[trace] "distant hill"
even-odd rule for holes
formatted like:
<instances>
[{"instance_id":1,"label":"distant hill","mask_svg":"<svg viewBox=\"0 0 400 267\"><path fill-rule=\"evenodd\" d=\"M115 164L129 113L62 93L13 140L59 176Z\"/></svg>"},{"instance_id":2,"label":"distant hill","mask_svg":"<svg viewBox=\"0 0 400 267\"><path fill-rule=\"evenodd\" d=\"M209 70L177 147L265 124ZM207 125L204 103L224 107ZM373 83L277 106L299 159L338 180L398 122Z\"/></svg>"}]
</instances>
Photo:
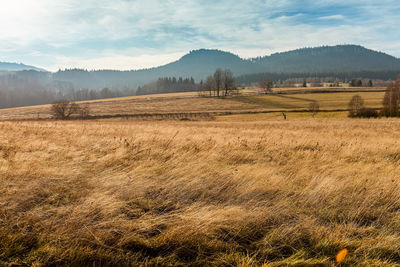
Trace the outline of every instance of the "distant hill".
<instances>
[{"instance_id":1,"label":"distant hill","mask_svg":"<svg viewBox=\"0 0 400 267\"><path fill-rule=\"evenodd\" d=\"M46 70L33 66L27 65L20 63L14 63L4 62L0 62L0 71L16 71L33 70L43 72L47 72Z\"/></svg>"},{"instance_id":2,"label":"distant hill","mask_svg":"<svg viewBox=\"0 0 400 267\"><path fill-rule=\"evenodd\" d=\"M225 51L204 49L192 51L176 61L159 67L148 69L129 71L116 71L110 70L88 71L78 69L59 71L53 75L53 80L70 83L79 88L120 88L125 87L134 88L156 80L161 77L192 77L197 81L204 79L218 68L231 69L235 76L263 73L284 73L288 74L297 73L305 74L310 73L318 73L323 76L323 73L365 72L363 73L380 72L373 76L379 78L383 72L382 79L388 77L387 73L400 73L400 59L386 54L355 45L340 45L311 48L306 48L274 54L267 56L249 59L243 59L236 55Z\"/></svg>"},{"instance_id":3,"label":"distant hill","mask_svg":"<svg viewBox=\"0 0 400 267\"><path fill-rule=\"evenodd\" d=\"M263 72L289 73L299 72L303 73L310 72L324 72L367 71L400 70L400 59L394 57L384 53L364 48L365 47L354 45L339 45L337 46L328 46L313 48L306 48L280 53L276 53L269 56L262 57L251 59L252 62L258 65Z\"/></svg>"},{"instance_id":4,"label":"distant hill","mask_svg":"<svg viewBox=\"0 0 400 267\"><path fill-rule=\"evenodd\" d=\"M266 72L277 73L340 72L379 71L400 70L400 59L394 57L384 53L372 50L356 45L340 45L336 46L327 46L312 48L304 48L286 52L278 53L267 56L249 59L243 59L231 53L218 50L210 50L204 49L192 51L175 62L153 69L154 72L161 72L166 74L173 73L176 75L193 75L197 78L203 78L211 72L218 68L229 68L237 75Z\"/></svg>"},{"instance_id":5,"label":"distant hill","mask_svg":"<svg viewBox=\"0 0 400 267\"><path fill-rule=\"evenodd\" d=\"M176 76L180 75L187 76L193 76L196 80L202 79L214 72L218 68L225 69L229 69L233 71L233 73L238 74L253 73L258 70L258 66L249 60L245 60L234 54L228 52L217 50L201 49L192 51L181 58L179 60L163 66L153 69L153 71L167 74L172 73Z\"/></svg>"}]
</instances>

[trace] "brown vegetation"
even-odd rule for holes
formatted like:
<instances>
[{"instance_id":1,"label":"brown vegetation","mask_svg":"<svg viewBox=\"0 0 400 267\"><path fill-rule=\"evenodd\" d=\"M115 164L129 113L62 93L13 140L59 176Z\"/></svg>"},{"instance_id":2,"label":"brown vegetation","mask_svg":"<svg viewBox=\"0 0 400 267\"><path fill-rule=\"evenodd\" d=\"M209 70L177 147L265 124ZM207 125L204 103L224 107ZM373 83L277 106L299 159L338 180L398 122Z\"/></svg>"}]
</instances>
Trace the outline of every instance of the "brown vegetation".
<instances>
[{"instance_id":1,"label":"brown vegetation","mask_svg":"<svg viewBox=\"0 0 400 267\"><path fill-rule=\"evenodd\" d=\"M319 105L317 101L314 101L310 103L309 106L309 111L311 112L313 117L315 117L315 116L319 111Z\"/></svg>"},{"instance_id":2,"label":"brown vegetation","mask_svg":"<svg viewBox=\"0 0 400 267\"><path fill-rule=\"evenodd\" d=\"M70 118L73 114L79 114L86 115L86 109L81 109L81 107L77 104L73 102L70 102L66 100L60 100L55 102L51 105L50 112L55 119L66 120Z\"/></svg>"},{"instance_id":3,"label":"brown vegetation","mask_svg":"<svg viewBox=\"0 0 400 267\"><path fill-rule=\"evenodd\" d=\"M390 117L399 117L400 115L400 75L396 81L389 84L385 93L383 100L383 107L381 113L383 116Z\"/></svg>"},{"instance_id":4,"label":"brown vegetation","mask_svg":"<svg viewBox=\"0 0 400 267\"><path fill-rule=\"evenodd\" d=\"M348 256L339 255L345 265L394 265L400 263L400 166L400 152L397 145L400 138L400 123L397 119L384 119L378 120L337 120L333 119L275 120L252 122L154 122L80 121L0 122L0 265L68 265L81 266L188 265L203 265L246 266L266 264L271 266L336 265L336 254L344 248L348 249Z\"/></svg>"}]
</instances>

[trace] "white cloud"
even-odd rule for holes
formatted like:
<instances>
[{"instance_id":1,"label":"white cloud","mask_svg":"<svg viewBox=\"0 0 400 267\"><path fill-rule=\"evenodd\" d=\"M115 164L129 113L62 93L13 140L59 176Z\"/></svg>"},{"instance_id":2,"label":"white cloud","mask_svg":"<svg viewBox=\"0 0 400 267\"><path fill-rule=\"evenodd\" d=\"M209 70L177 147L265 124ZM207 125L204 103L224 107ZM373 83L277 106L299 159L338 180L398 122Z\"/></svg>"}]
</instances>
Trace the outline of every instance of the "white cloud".
<instances>
[{"instance_id":1,"label":"white cloud","mask_svg":"<svg viewBox=\"0 0 400 267\"><path fill-rule=\"evenodd\" d=\"M400 5L397 1L389 0L373 1L339 0L310 1L276 0L219 1L201 0L84 0L0 0L0 44L1 60L21 61L53 70L68 67L135 69L159 65L178 58L187 51L199 48L216 48L229 50L243 57L250 57L307 46L330 45L348 43L355 43L400 56L400 23L398 19Z\"/></svg>"}]
</instances>

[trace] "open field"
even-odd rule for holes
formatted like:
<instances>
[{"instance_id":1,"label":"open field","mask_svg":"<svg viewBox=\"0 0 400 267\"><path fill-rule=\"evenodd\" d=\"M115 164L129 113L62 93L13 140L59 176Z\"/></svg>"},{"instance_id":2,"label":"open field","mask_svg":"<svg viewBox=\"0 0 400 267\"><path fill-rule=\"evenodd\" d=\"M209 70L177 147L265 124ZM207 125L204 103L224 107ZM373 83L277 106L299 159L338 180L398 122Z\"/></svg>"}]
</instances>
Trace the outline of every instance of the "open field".
<instances>
[{"instance_id":1,"label":"open field","mask_svg":"<svg viewBox=\"0 0 400 267\"><path fill-rule=\"evenodd\" d=\"M280 111L292 111L307 110L310 103L314 101L318 101L321 110L325 110L330 111L347 109L348 103L353 95L358 94L362 96L367 107L380 108L384 92L343 92L317 93L312 93L280 94L235 96L223 98L218 98L198 97L192 93L184 93L130 97L98 100L82 102L87 104L91 111L91 116L125 116L143 114L166 114L189 113L207 113L217 115L223 113L246 113ZM0 120L10 120L33 119L39 118L44 119L50 118L50 105L43 105L18 108L4 109L0 109Z\"/></svg>"},{"instance_id":2,"label":"open field","mask_svg":"<svg viewBox=\"0 0 400 267\"><path fill-rule=\"evenodd\" d=\"M286 120L271 118L263 121L236 122L214 121L56 121L0 122L0 265L46 266L63 265L75 266L200 265L247 266L318 265L335 266L334 256L340 249L349 248L349 254L342 266L366 265L387 266L400 264L400 121L396 119L306 119Z\"/></svg>"}]
</instances>

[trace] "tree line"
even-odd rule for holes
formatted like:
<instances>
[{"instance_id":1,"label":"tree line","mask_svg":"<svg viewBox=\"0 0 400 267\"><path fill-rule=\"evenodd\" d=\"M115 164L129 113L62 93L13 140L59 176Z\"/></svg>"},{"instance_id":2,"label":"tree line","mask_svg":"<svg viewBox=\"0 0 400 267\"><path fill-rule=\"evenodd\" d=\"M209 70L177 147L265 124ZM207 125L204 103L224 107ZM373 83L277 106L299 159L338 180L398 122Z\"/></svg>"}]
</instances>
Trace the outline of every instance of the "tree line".
<instances>
[{"instance_id":1,"label":"tree line","mask_svg":"<svg viewBox=\"0 0 400 267\"><path fill-rule=\"evenodd\" d=\"M152 94L165 93L178 92L197 91L199 88L199 84L196 84L193 77L188 78L184 78L180 77L179 78L173 77L163 77L154 82L147 84L143 86L139 86L136 93L137 95Z\"/></svg>"}]
</instances>

